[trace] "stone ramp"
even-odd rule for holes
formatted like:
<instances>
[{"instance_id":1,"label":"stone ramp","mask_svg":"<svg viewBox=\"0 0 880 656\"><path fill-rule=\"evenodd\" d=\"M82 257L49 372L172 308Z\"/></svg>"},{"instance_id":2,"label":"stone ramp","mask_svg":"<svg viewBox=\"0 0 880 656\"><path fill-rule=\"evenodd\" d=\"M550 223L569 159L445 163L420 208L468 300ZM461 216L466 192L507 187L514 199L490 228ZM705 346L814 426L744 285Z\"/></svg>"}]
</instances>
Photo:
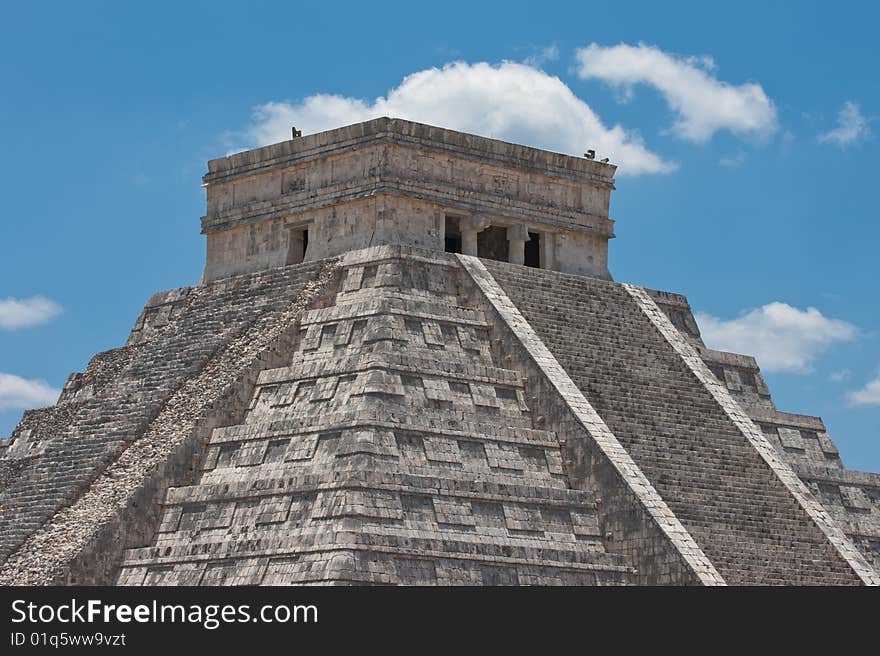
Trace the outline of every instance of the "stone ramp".
<instances>
[{"instance_id":1,"label":"stone ramp","mask_svg":"<svg viewBox=\"0 0 880 656\"><path fill-rule=\"evenodd\" d=\"M592 492L571 487L564 470L559 435L536 426L521 374L500 364L493 354L487 317L458 296L461 269L451 256L401 256L399 249L382 248L346 255L341 286L333 304L304 315L299 340L286 366L262 372L241 425L214 430L196 484L169 490L162 507L162 521L152 545L127 551L119 579L121 584L368 584L557 584L585 585L630 583L633 571L621 556L606 551Z\"/></svg>"},{"instance_id":2,"label":"stone ramp","mask_svg":"<svg viewBox=\"0 0 880 656\"><path fill-rule=\"evenodd\" d=\"M694 347L706 366L760 430L763 435L827 511L876 572L880 575L880 475L846 469L837 448L824 423L820 417L780 411L775 405L755 359L751 356L709 349L704 343L685 296L653 290L645 290L678 330L679 334Z\"/></svg>"},{"instance_id":3,"label":"stone ramp","mask_svg":"<svg viewBox=\"0 0 880 656\"><path fill-rule=\"evenodd\" d=\"M613 432L729 584L859 584L862 580L713 396L622 285L487 261L485 265Z\"/></svg>"},{"instance_id":4,"label":"stone ramp","mask_svg":"<svg viewBox=\"0 0 880 656\"><path fill-rule=\"evenodd\" d=\"M190 472L192 458L199 448L194 442L180 453L176 451L188 425L197 420L208 426L236 408L226 378L246 386L246 373L259 346L261 338L271 338L277 322L290 319L289 313L321 270L321 263L273 270L154 295L140 316L125 347L96 356L83 374L72 374L57 405L28 415L20 424L2 462L6 474L0 500L0 546L6 563L0 571L0 581L7 583L108 582L105 576L117 566L125 540L142 540L153 533L156 511L148 496L173 480L183 481ZM112 479L121 458L146 438L157 440L141 456L144 467L152 459L163 474L156 480L148 478L155 472L125 470L130 479ZM147 494L117 522L111 515L135 492ZM90 552L87 543L113 524L104 544ZM162 437L167 430L180 430L180 435ZM83 559L77 567L71 567L70 557ZM86 551L71 553L74 543Z\"/></svg>"},{"instance_id":5,"label":"stone ramp","mask_svg":"<svg viewBox=\"0 0 880 656\"><path fill-rule=\"evenodd\" d=\"M28 415L0 459L0 481L11 502L19 492L33 494L31 507L7 502L4 511L21 519L22 529L0 522L0 534L20 540L0 570L0 583L104 583L173 585L534 584L540 585L855 583L867 580L852 546L790 471L773 464L770 445L695 353L700 342L681 336L644 290L567 275L403 247L379 247L349 253L340 261L286 267L157 295L146 306L126 346L95 357L86 372L71 377L57 406ZM825 500L851 492L831 514L868 541L877 533L874 509L849 488L876 493L876 479L854 481L830 469L806 477Z\"/></svg>"}]
</instances>

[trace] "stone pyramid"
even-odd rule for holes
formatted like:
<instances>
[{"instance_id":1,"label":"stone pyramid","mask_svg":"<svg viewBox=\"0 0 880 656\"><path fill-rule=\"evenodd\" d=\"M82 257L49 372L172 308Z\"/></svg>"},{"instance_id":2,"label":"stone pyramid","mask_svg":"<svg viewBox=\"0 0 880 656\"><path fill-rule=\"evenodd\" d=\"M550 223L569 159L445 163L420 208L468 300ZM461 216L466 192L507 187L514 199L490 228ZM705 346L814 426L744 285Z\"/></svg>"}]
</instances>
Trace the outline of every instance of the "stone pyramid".
<instances>
[{"instance_id":1,"label":"stone pyramid","mask_svg":"<svg viewBox=\"0 0 880 656\"><path fill-rule=\"evenodd\" d=\"M753 357L706 349L685 297L613 282L606 266L614 166L395 119L378 119L211 161L207 176L207 264L201 284L152 296L123 347L94 356L85 372L71 375L56 406L26 413L0 458L0 582L7 584L242 585L345 584L486 585L764 584L880 584L880 475L845 470L821 419L777 411Z\"/></svg>"}]
</instances>

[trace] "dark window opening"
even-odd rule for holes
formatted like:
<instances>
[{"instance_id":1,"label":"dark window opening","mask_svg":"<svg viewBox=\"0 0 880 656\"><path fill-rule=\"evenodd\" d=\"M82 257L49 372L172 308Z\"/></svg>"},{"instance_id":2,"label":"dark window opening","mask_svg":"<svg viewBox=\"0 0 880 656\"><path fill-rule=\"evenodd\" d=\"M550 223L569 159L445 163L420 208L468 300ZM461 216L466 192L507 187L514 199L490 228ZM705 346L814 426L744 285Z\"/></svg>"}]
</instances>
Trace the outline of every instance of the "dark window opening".
<instances>
[{"instance_id":1,"label":"dark window opening","mask_svg":"<svg viewBox=\"0 0 880 656\"><path fill-rule=\"evenodd\" d=\"M740 370L739 373L740 380L742 384L756 390L757 385L755 377L753 373L745 370Z\"/></svg>"},{"instance_id":2,"label":"dark window opening","mask_svg":"<svg viewBox=\"0 0 880 656\"><path fill-rule=\"evenodd\" d=\"M305 259L307 253L309 233L308 229L294 229L290 231L286 264L290 265L302 263Z\"/></svg>"},{"instance_id":3,"label":"dark window opening","mask_svg":"<svg viewBox=\"0 0 880 656\"><path fill-rule=\"evenodd\" d=\"M478 256L481 258L491 259L506 262L508 261L509 247L507 239L507 228L499 226L491 226L478 233Z\"/></svg>"},{"instance_id":4,"label":"dark window opening","mask_svg":"<svg viewBox=\"0 0 880 656\"><path fill-rule=\"evenodd\" d=\"M446 216L445 221L445 228L444 251L451 253L462 253L462 243L458 218Z\"/></svg>"},{"instance_id":5,"label":"dark window opening","mask_svg":"<svg viewBox=\"0 0 880 656\"><path fill-rule=\"evenodd\" d=\"M540 249L540 234L538 233L528 232L529 239L525 244L524 263L526 267L541 268Z\"/></svg>"},{"instance_id":6,"label":"dark window opening","mask_svg":"<svg viewBox=\"0 0 880 656\"><path fill-rule=\"evenodd\" d=\"M719 365L709 365L710 370L720 382L726 384L726 377L724 368Z\"/></svg>"}]
</instances>

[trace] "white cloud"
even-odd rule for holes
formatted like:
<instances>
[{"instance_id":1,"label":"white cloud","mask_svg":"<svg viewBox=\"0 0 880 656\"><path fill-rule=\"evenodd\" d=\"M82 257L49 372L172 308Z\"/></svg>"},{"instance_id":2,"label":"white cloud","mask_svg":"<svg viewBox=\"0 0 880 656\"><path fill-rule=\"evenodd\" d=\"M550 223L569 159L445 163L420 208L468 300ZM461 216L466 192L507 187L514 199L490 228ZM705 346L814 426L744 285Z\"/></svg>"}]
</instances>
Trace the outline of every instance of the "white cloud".
<instances>
[{"instance_id":1,"label":"white cloud","mask_svg":"<svg viewBox=\"0 0 880 656\"><path fill-rule=\"evenodd\" d=\"M844 369L839 371L833 372L829 375L829 380L833 382L842 382L846 381L850 379L852 375L852 371L849 369Z\"/></svg>"},{"instance_id":2,"label":"white cloud","mask_svg":"<svg viewBox=\"0 0 880 656\"><path fill-rule=\"evenodd\" d=\"M11 329L36 325L50 321L62 311L61 307L55 302L40 296L19 300L12 297L0 300L0 328Z\"/></svg>"},{"instance_id":3,"label":"white cloud","mask_svg":"<svg viewBox=\"0 0 880 656\"><path fill-rule=\"evenodd\" d=\"M818 309L812 307L802 310L781 302L773 302L758 308L753 309L735 319L725 320L700 312L696 316L704 341L712 348L755 356L763 371L776 372L808 373L816 357L834 343L852 340L859 334L856 327L844 321L825 317Z\"/></svg>"},{"instance_id":4,"label":"white cloud","mask_svg":"<svg viewBox=\"0 0 880 656\"><path fill-rule=\"evenodd\" d=\"M539 67L543 64L548 62L557 60L560 54L559 49L555 44L540 49L539 51L525 58L522 63L532 67Z\"/></svg>"},{"instance_id":5,"label":"white cloud","mask_svg":"<svg viewBox=\"0 0 880 656\"><path fill-rule=\"evenodd\" d=\"M821 143L831 143L843 148L851 144L870 138L872 134L868 119L862 115L858 104L847 100L838 115L838 126L834 129L819 135L817 140Z\"/></svg>"},{"instance_id":6,"label":"white cloud","mask_svg":"<svg viewBox=\"0 0 880 656\"><path fill-rule=\"evenodd\" d=\"M60 390L53 388L42 380L31 380L10 374L0 373L0 410L9 409L27 409L51 405L56 402L60 394Z\"/></svg>"},{"instance_id":7,"label":"white cloud","mask_svg":"<svg viewBox=\"0 0 880 656\"><path fill-rule=\"evenodd\" d=\"M777 130L777 112L774 104L758 83L734 85L717 79L712 73L716 68L714 60L707 56L685 58L667 53L656 47L643 44L632 46L627 44L605 47L594 43L577 51L578 75L584 79L600 79L612 85L628 98L636 84L648 84L661 92L669 107L679 115L672 129L678 137L695 142L706 141L719 130L728 130L734 133L767 136Z\"/></svg>"},{"instance_id":8,"label":"white cloud","mask_svg":"<svg viewBox=\"0 0 880 656\"><path fill-rule=\"evenodd\" d=\"M880 374L877 377L870 381L860 390L849 392L846 397L851 405L880 405Z\"/></svg>"},{"instance_id":9,"label":"white cloud","mask_svg":"<svg viewBox=\"0 0 880 656\"><path fill-rule=\"evenodd\" d=\"M454 62L441 67L419 71L408 76L386 96L370 101L337 95L316 94L297 102L270 102L255 108L253 122L244 135L251 145L263 145L289 139L291 125L308 134L382 116L397 117L580 156L588 149L595 149L598 157L610 157L622 174L665 173L676 167L646 148L637 132L629 131L618 125L607 127L586 103L558 78L523 63L506 62L499 64Z\"/></svg>"}]
</instances>

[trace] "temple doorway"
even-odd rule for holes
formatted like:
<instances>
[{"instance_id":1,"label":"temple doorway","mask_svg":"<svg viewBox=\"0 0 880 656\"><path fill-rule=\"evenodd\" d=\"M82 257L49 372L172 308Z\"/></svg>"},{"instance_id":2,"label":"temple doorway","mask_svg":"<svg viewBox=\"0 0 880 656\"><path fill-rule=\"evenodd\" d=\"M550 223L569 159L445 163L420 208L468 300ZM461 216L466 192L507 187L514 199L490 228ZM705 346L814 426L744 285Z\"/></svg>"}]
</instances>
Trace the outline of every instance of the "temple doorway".
<instances>
[{"instance_id":1,"label":"temple doorway","mask_svg":"<svg viewBox=\"0 0 880 656\"><path fill-rule=\"evenodd\" d=\"M525 242L524 265L528 267L541 268L540 243L540 233L528 232L529 240Z\"/></svg>"},{"instance_id":2,"label":"temple doorway","mask_svg":"<svg viewBox=\"0 0 880 656\"><path fill-rule=\"evenodd\" d=\"M299 229L291 229L289 234L288 249L286 264L289 265L302 263L305 259L308 246L309 231L305 228Z\"/></svg>"},{"instance_id":3,"label":"temple doorway","mask_svg":"<svg viewBox=\"0 0 880 656\"><path fill-rule=\"evenodd\" d=\"M444 251L451 253L462 253L462 242L458 217L445 216Z\"/></svg>"}]
</instances>

